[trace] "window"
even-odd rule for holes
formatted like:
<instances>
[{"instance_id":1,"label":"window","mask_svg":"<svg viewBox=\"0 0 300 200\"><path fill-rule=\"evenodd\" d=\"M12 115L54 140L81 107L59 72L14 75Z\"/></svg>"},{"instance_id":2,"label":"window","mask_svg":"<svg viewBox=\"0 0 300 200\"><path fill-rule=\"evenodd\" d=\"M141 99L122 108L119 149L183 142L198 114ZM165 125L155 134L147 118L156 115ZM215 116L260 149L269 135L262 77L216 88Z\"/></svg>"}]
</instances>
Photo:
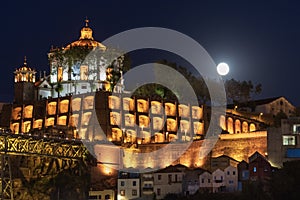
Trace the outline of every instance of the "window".
<instances>
[{"instance_id":1,"label":"window","mask_svg":"<svg viewBox=\"0 0 300 200\"><path fill-rule=\"evenodd\" d=\"M204 178L202 178L201 181L201 183L204 183Z\"/></svg>"},{"instance_id":2,"label":"window","mask_svg":"<svg viewBox=\"0 0 300 200\"><path fill-rule=\"evenodd\" d=\"M256 172L257 170L257 168L255 166L253 169L253 172Z\"/></svg>"},{"instance_id":3,"label":"window","mask_svg":"<svg viewBox=\"0 0 300 200\"><path fill-rule=\"evenodd\" d=\"M90 194L89 199L90 200L98 199L97 196L98 195L91 195Z\"/></svg>"},{"instance_id":4,"label":"window","mask_svg":"<svg viewBox=\"0 0 300 200\"><path fill-rule=\"evenodd\" d=\"M133 181L133 186L136 186L136 181Z\"/></svg>"},{"instance_id":5,"label":"window","mask_svg":"<svg viewBox=\"0 0 300 200\"><path fill-rule=\"evenodd\" d=\"M158 180L161 180L161 175L158 175Z\"/></svg>"},{"instance_id":6,"label":"window","mask_svg":"<svg viewBox=\"0 0 300 200\"><path fill-rule=\"evenodd\" d=\"M105 195L105 200L107 200L111 199L110 195ZM101 200L101 195L100 198Z\"/></svg>"},{"instance_id":7,"label":"window","mask_svg":"<svg viewBox=\"0 0 300 200\"><path fill-rule=\"evenodd\" d=\"M168 176L168 182L171 183L172 181L172 175L170 173Z\"/></svg>"},{"instance_id":8,"label":"window","mask_svg":"<svg viewBox=\"0 0 300 200\"><path fill-rule=\"evenodd\" d=\"M89 66L83 65L81 66L80 67L80 79L83 80L88 80L88 67Z\"/></svg>"},{"instance_id":9,"label":"window","mask_svg":"<svg viewBox=\"0 0 300 200\"><path fill-rule=\"evenodd\" d=\"M176 173L175 178L175 182L177 182L177 178L178 178Z\"/></svg>"},{"instance_id":10,"label":"window","mask_svg":"<svg viewBox=\"0 0 300 200\"><path fill-rule=\"evenodd\" d=\"M120 190L120 194L121 196L125 196L125 190Z\"/></svg>"},{"instance_id":11,"label":"window","mask_svg":"<svg viewBox=\"0 0 300 200\"><path fill-rule=\"evenodd\" d=\"M300 133L300 124L294 124L293 127L293 133L297 134Z\"/></svg>"},{"instance_id":12,"label":"window","mask_svg":"<svg viewBox=\"0 0 300 200\"><path fill-rule=\"evenodd\" d=\"M160 196L161 194L161 189L159 188L157 188L157 195Z\"/></svg>"},{"instance_id":13,"label":"window","mask_svg":"<svg viewBox=\"0 0 300 200\"><path fill-rule=\"evenodd\" d=\"M294 136L283 136L283 145L296 145L296 137Z\"/></svg>"},{"instance_id":14,"label":"window","mask_svg":"<svg viewBox=\"0 0 300 200\"><path fill-rule=\"evenodd\" d=\"M121 181L121 186L125 186L125 182L123 181Z\"/></svg>"},{"instance_id":15,"label":"window","mask_svg":"<svg viewBox=\"0 0 300 200\"><path fill-rule=\"evenodd\" d=\"M237 174L236 173L236 171L233 171L233 175Z\"/></svg>"},{"instance_id":16,"label":"window","mask_svg":"<svg viewBox=\"0 0 300 200\"><path fill-rule=\"evenodd\" d=\"M137 196L137 191L138 190L134 189L132 191L132 196Z\"/></svg>"},{"instance_id":17,"label":"window","mask_svg":"<svg viewBox=\"0 0 300 200\"><path fill-rule=\"evenodd\" d=\"M227 171L227 175L230 175L230 171Z\"/></svg>"},{"instance_id":18,"label":"window","mask_svg":"<svg viewBox=\"0 0 300 200\"><path fill-rule=\"evenodd\" d=\"M229 180L229 184L233 184L235 182L233 180Z\"/></svg>"},{"instance_id":19,"label":"window","mask_svg":"<svg viewBox=\"0 0 300 200\"><path fill-rule=\"evenodd\" d=\"M210 183L210 179L208 179L208 183Z\"/></svg>"},{"instance_id":20,"label":"window","mask_svg":"<svg viewBox=\"0 0 300 200\"><path fill-rule=\"evenodd\" d=\"M82 84L81 89L87 89L87 85L83 85Z\"/></svg>"}]
</instances>

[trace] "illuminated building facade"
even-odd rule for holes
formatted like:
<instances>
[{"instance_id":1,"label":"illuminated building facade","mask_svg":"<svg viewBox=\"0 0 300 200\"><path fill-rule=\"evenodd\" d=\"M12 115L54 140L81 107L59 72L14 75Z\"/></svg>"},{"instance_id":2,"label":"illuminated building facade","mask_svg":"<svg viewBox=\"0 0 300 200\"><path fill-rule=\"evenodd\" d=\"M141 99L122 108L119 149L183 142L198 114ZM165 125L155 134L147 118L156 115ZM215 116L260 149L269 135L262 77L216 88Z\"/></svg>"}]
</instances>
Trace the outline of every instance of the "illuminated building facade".
<instances>
[{"instance_id":1,"label":"illuminated building facade","mask_svg":"<svg viewBox=\"0 0 300 200\"><path fill-rule=\"evenodd\" d=\"M85 20L85 25L81 30L81 34L79 39L69 44L65 47L59 48L51 48L48 54L48 58L50 66L50 75L46 75L45 71L43 78L40 73L39 79L36 79L36 71L28 67L25 58L24 65L15 71L15 103L24 103L51 97L61 97L98 91L99 90L119 92L123 92L123 66L124 56L119 50L105 47L105 46L93 39L93 32L88 24L89 20ZM116 83L116 77L120 78L120 82Z\"/></svg>"},{"instance_id":2,"label":"illuminated building facade","mask_svg":"<svg viewBox=\"0 0 300 200\"><path fill-rule=\"evenodd\" d=\"M176 102L167 102L128 96L120 94L119 96L113 95L109 92L99 91L98 92L79 95L68 96L59 98L52 98L40 100L33 103L6 105L12 107L7 111L6 116L10 116L11 120L10 128L15 134L23 133L36 132L56 127L62 130L71 137L93 141L106 140L118 143L144 144L151 143L162 143L176 140L185 141L189 141L193 139L201 139L204 135L204 130L203 107L195 105L187 105Z\"/></svg>"},{"instance_id":3,"label":"illuminated building facade","mask_svg":"<svg viewBox=\"0 0 300 200\"><path fill-rule=\"evenodd\" d=\"M198 159L199 147L205 137L205 133L208 126L208 112L204 105L192 105L169 100L131 96L123 92L124 87L121 80L121 85L115 85L113 95L111 75L113 70L117 70L122 81L123 56L115 57L120 54L93 39L92 32L87 20L85 25L81 30L81 35L79 39L63 48L52 48L48 56L50 64L50 76L45 75L37 80L35 70L29 68L25 59L24 65L15 71L15 99L14 104L3 105L1 126L10 129L16 134L35 134L43 137L74 138L92 142L101 141L108 141L123 147L132 147L141 151L150 151L172 141L181 142L195 141L183 156L179 162L189 166L201 166L205 163ZM233 140L238 142L244 139L261 128L260 121L235 113L226 112L226 116L220 116L220 127L227 133L220 136L221 142L216 144L217 150L213 152L212 156L218 156L224 152L223 147L224 142L229 143ZM145 167L166 166L169 162L159 162L158 157L157 160L145 161L141 165ZM83 59L94 50L101 55L99 60ZM129 158L123 162L125 167L139 167ZM171 144L174 148L173 157L177 157L178 144ZM240 153L238 161L252 152ZM84 53L78 54L84 58L76 60L77 50ZM236 158L236 155L229 152L230 156ZM239 148L245 145L234 145ZM253 134L254 141L258 138ZM259 138L265 138L266 134Z\"/></svg>"}]
</instances>

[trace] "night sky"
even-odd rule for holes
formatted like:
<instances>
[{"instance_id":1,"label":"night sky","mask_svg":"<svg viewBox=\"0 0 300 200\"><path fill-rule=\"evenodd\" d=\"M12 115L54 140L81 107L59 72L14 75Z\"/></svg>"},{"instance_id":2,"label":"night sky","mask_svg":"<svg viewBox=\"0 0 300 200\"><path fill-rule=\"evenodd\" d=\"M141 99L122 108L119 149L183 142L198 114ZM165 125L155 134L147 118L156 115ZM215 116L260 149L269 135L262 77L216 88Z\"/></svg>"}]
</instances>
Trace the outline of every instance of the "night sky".
<instances>
[{"instance_id":1,"label":"night sky","mask_svg":"<svg viewBox=\"0 0 300 200\"><path fill-rule=\"evenodd\" d=\"M52 45L62 47L78 39L80 30L84 24L84 20L86 16L90 19L90 26L94 32L94 38L100 42L117 33L133 28L150 26L170 28L181 32L191 37L200 43L214 59L215 63L224 62L228 63L231 71L224 79L251 80L255 83L262 83L264 92L258 97L263 98L278 96L284 96L296 106L300 105L300 98L298 94L300 90L300 53L299 49L300 43L300 4L296 1L229 1L215 1L211 0L201 1L174 1L170 0L152 1L117 1L113 0L59 1L53 0L51 1L7 1L1 2L0 10L1 22L1 46L0 101L9 102L13 101L13 71L22 65L24 56L27 56L29 66L39 71L47 70L49 73L49 67L47 59L47 53Z\"/></svg>"}]
</instances>

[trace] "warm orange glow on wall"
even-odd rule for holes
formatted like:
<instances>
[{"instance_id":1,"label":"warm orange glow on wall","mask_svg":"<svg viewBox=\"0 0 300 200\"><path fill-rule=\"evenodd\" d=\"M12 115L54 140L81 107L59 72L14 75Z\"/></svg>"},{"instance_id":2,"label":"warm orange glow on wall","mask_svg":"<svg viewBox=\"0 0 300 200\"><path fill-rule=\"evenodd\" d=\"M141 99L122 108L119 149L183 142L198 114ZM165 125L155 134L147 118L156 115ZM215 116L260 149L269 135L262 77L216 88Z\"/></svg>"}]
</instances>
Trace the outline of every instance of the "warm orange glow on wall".
<instances>
[{"instance_id":1,"label":"warm orange glow on wall","mask_svg":"<svg viewBox=\"0 0 300 200\"><path fill-rule=\"evenodd\" d=\"M171 118L167 118L167 131L171 131L176 132L177 130L177 124L176 120L175 120Z\"/></svg>"},{"instance_id":2,"label":"warm orange glow on wall","mask_svg":"<svg viewBox=\"0 0 300 200\"><path fill-rule=\"evenodd\" d=\"M156 101L151 101L151 110L152 114L161 114L162 112L162 104L160 102Z\"/></svg>"},{"instance_id":3,"label":"warm orange glow on wall","mask_svg":"<svg viewBox=\"0 0 300 200\"><path fill-rule=\"evenodd\" d=\"M121 120L120 113L116 112L110 112L110 124L112 125L116 125L120 126L121 122Z\"/></svg>"},{"instance_id":4,"label":"warm orange glow on wall","mask_svg":"<svg viewBox=\"0 0 300 200\"><path fill-rule=\"evenodd\" d=\"M89 125L90 120L92 112L91 114L91 112L87 112L82 115L82 119L81 124L84 125Z\"/></svg>"},{"instance_id":5,"label":"warm orange glow on wall","mask_svg":"<svg viewBox=\"0 0 300 200\"><path fill-rule=\"evenodd\" d=\"M80 139L86 139L86 136L87 128L81 128L79 132L78 133Z\"/></svg>"},{"instance_id":6,"label":"warm orange glow on wall","mask_svg":"<svg viewBox=\"0 0 300 200\"><path fill-rule=\"evenodd\" d=\"M181 132L190 132L190 122L187 120L180 120L180 128Z\"/></svg>"},{"instance_id":7,"label":"warm orange glow on wall","mask_svg":"<svg viewBox=\"0 0 300 200\"><path fill-rule=\"evenodd\" d=\"M148 116L142 115L140 115L139 118L139 126L143 128L148 128L149 126L150 121Z\"/></svg>"},{"instance_id":8,"label":"warm orange glow on wall","mask_svg":"<svg viewBox=\"0 0 300 200\"><path fill-rule=\"evenodd\" d=\"M165 114L168 116L175 116L176 114L176 108L175 104L171 103L165 103Z\"/></svg>"},{"instance_id":9,"label":"warm orange glow on wall","mask_svg":"<svg viewBox=\"0 0 300 200\"><path fill-rule=\"evenodd\" d=\"M19 132L19 123L15 123L11 124L11 130L14 132L12 133L18 134Z\"/></svg>"},{"instance_id":10,"label":"warm orange glow on wall","mask_svg":"<svg viewBox=\"0 0 300 200\"><path fill-rule=\"evenodd\" d=\"M132 127L134 127L135 123L135 116L132 114L127 114L129 113L125 114L125 126Z\"/></svg>"},{"instance_id":11,"label":"warm orange glow on wall","mask_svg":"<svg viewBox=\"0 0 300 200\"><path fill-rule=\"evenodd\" d=\"M23 112L24 118L32 118L33 109L33 105L29 105L24 108L24 114Z\"/></svg>"},{"instance_id":12,"label":"warm orange glow on wall","mask_svg":"<svg viewBox=\"0 0 300 200\"><path fill-rule=\"evenodd\" d=\"M42 119L39 119L35 120L33 124L33 128L40 128L38 129L42 128L43 122L43 120Z\"/></svg>"},{"instance_id":13,"label":"warm orange glow on wall","mask_svg":"<svg viewBox=\"0 0 300 200\"><path fill-rule=\"evenodd\" d=\"M31 121L25 121L24 123L23 121L22 128L22 132L24 133L28 133L30 131L31 127Z\"/></svg>"},{"instance_id":14,"label":"warm orange glow on wall","mask_svg":"<svg viewBox=\"0 0 300 200\"><path fill-rule=\"evenodd\" d=\"M13 120L17 120L21 119L21 112L22 108L21 107L17 107L13 109L12 114L12 118Z\"/></svg>"},{"instance_id":15,"label":"warm orange glow on wall","mask_svg":"<svg viewBox=\"0 0 300 200\"><path fill-rule=\"evenodd\" d=\"M164 139L164 134L158 132L156 133L155 134L155 143L160 143L164 142L165 138Z\"/></svg>"},{"instance_id":16,"label":"warm orange glow on wall","mask_svg":"<svg viewBox=\"0 0 300 200\"><path fill-rule=\"evenodd\" d=\"M235 133L241 133L241 123L239 119L236 119L235 122Z\"/></svg>"},{"instance_id":17,"label":"warm orange glow on wall","mask_svg":"<svg viewBox=\"0 0 300 200\"><path fill-rule=\"evenodd\" d=\"M69 100L65 99L65 100L60 101L59 108L59 112L62 113L67 113L68 112Z\"/></svg>"},{"instance_id":18,"label":"warm orange glow on wall","mask_svg":"<svg viewBox=\"0 0 300 200\"><path fill-rule=\"evenodd\" d=\"M256 131L256 128L255 124L251 123L249 127L250 131L251 132Z\"/></svg>"},{"instance_id":19,"label":"warm orange glow on wall","mask_svg":"<svg viewBox=\"0 0 300 200\"><path fill-rule=\"evenodd\" d=\"M54 119L55 121L54 117L49 117L51 118L46 119L46 127L50 126L54 126Z\"/></svg>"},{"instance_id":20,"label":"warm orange glow on wall","mask_svg":"<svg viewBox=\"0 0 300 200\"><path fill-rule=\"evenodd\" d=\"M234 130L233 127L233 119L230 117L228 117L227 120L227 131L232 134L233 133L235 132L232 130Z\"/></svg>"},{"instance_id":21,"label":"warm orange glow on wall","mask_svg":"<svg viewBox=\"0 0 300 200\"><path fill-rule=\"evenodd\" d=\"M122 130L118 128L112 128L112 141L121 141L122 139Z\"/></svg>"},{"instance_id":22,"label":"warm orange glow on wall","mask_svg":"<svg viewBox=\"0 0 300 200\"><path fill-rule=\"evenodd\" d=\"M67 121L67 116L60 116L58 119L57 124L60 125L66 125Z\"/></svg>"},{"instance_id":23,"label":"warm orange glow on wall","mask_svg":"<svg viewBox=\"0 0 300 200\"><path fill-rule=\"evenodd\" d=\"M153 129L155 130L159 130L163 129L163 118L159 117L153 117Z\"/></svg>"},{"instance_id":24,"label":"warm orange glow on wall","mask_svg":"<svg viewBox=\"0 0 300 200\"><path fill-rule=\"evenodd\" d=\"M179 111L178 109L179 112L179 116L182 117L189 117L189 107L187 105L181 104L178 106Z\"/></svg>"},{"instance_id":25,"label":"warm orange glow on wall","mask_svg":"<svg viewBox=\"0 0 300 200\"><path fill-rule=\"evenodd\" d=\"M129 143L134 143L136 140L136 131L129 129L127 130L126 131L126 139L127 137L126 141Z\"/></svg>"},{"instance_id":26,"label":"warm orange glow on wall","mask_svg":"<svg viewBox=\"0 0 300 200\"><path fill-rule=\"evenodd\" d=\"M195 119L201 119L203 116L203 109L201 107L197 106L192 106L192 118Z\"/></svg>"},{"instance_id":27,"label":"warm orange glow on wall","mask_svg":"<svg viewBox=\"0 0 300 200\"><path fill-rule=\"evenodd\" d=\"M168 134L168 140L171 142L176 141L178 139L177 135L173 134Z\"/></svg>"},{"instance_id":28,"label":"warm orange glow on wall","mask_svg":"<svg viewBox=\"0 0 300 200\"><path fill-rule=\"evenodd\" d=\"M203 123L199 122L193 122L194 130L194 134L203 134L204 130L203 131L204 127Z\"/></svg>"},{"instance_id":29,"label":"warm orange glow on wall","mask_svg":"<svg viewBox=\"0 0 300 200\"><path fill-rule=\"evenodd\" d=\"M72 111L80 111L81 107L81 98L74 98L72 101Z\"/></svg>"},{"instance_id":30,"label":"warm orange glow on wall","mask_svg":"<svg viewBox=\"0 0 300 200\"><path fill-rule=\"evenodd\" d=\"M145 131L141 131L140 134L141 134L142 142L143 143L150 143L151 141L151 136L150 132Z\"/></svg>"},{"instance_id":31,"label":"warm orange glow on wall","mask_svg":"<svg viewBox=\"0 0 300 200\"><path fill-rule=\"evenodd\" d=\"M248 124L245 120L242 124L242 132L244 133L248 132Z\"/></svg>"},{"instance_id":32,"label":"warm orange glow on wall","mask_svg":"<svg viewBox=\"0 0 300 200\"><path fill-rule=\"evenodd\" d=\"M138 98L137 103L138 112L142 112L147 113L148 111L148 107L149 107L148 103L149 102L143 99L139 99Z\"/></svg>"},{"instance_id":33,"label":"warm orange glow on wall","mask_svg":"<svg viewBox=\"0 0 300 200\"><path fill-rule=\"evenodd\" d=\"M108 99L109 109L120 109L120 98L116 96L109 96Z\"/></svg>"},{"instance_id":34,"label":"warm orange glow on wall","mask_svg":"<svg viewBox=\"0 0 300 200\"><path fill-rule=\"evenodd\" d=\"M79 114L74 114L70 116L70 118L69 125L73 127L78 127Z\"/></svg>"},{"instance_id":35,"label":"warm orange glow on wall","mask_svg":"<svg viewBox=\"0 0 300 200\"><path fill-rule=\"evenodd\" d=\"M221 115L220 118L220 126L223 130L227 130L226 125L226 119L224 115Z\"/></svg>"},{"instance_id":36,"label":"warm orange glow on wall","mask_svg":"<svg viewBox=\"0 0 300 200\"><path fill-rule=\"evenodd\" d=\"M132 111L134 111L134 100L128 97L124 97L126 98L123 98L123 110Z\"/></svg>"},{"instance_id":37,"label":"warm orange glow on wall","mask_svg":"<svg viewBox=\"0 0 300 200\"><path fill-rule=\"evenodd\" d=\"M94 103L94 96L88 96L84 98L83 107L83 109L93 109Z\"/></svg>"},{"instance_id":38,"label":"warm orange glow on wall","mask_svg":"<svg viewBox=\"0 0 300 200\"><path fill-rule=\"evenodd\" d=\"M49 102L47 107L48 115L55 115L56 113L56 108L57 102Z\"/></svg>"}]
</instances>

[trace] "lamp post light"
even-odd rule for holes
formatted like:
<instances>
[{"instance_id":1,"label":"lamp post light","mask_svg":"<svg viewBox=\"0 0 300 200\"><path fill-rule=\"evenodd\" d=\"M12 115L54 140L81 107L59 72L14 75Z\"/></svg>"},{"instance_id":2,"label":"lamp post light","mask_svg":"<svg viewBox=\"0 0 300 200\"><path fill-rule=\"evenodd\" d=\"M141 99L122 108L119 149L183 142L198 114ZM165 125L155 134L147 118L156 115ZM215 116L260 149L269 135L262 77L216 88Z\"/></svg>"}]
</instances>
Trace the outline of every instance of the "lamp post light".
<instances>
[{"instance_id":1,"label":"lamp post light","mask_svg":"<svg viewBox=\"0 0 300 200\"><path fill-rule=\"evenodd\" d=\"M262 119L263 114L262 111L259 115L259 119Z\"/></svg>"}]
</instances>

